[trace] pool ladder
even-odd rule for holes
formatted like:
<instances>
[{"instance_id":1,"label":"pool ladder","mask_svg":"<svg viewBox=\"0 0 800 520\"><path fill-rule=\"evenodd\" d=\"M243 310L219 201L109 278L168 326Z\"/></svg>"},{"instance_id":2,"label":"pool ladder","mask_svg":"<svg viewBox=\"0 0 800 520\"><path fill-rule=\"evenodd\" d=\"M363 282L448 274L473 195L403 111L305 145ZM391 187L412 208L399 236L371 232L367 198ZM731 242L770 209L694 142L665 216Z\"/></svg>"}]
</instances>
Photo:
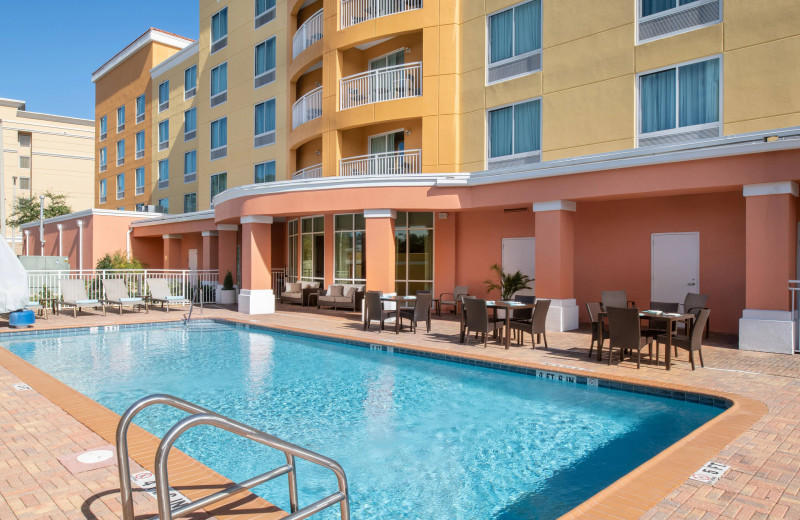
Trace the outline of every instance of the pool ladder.
<instances>
[{"instance_id":1,"label":"pool ladder","mask_svg":"<svg viewBox=\"0 0 800 520\"><path fill-rule=\"evenodd\" d=\"M339 503L342 520L350 520L349 495L344 469L334 460L298 446L179 398L165 394L154 394L136 401L121 417L116 431L117 452L123 520L134 520L134 513L127 440L128 429L134 417L145 408L158 404L168 405L191 414L175 424L162 438L155 455L155 473L158 515L149 519L170 520L174 517L183 516L237 493L244 491L283 475L288 475L290 506L291 512L281 520L299 520L307 518ZM170 504L167 460L171 447L184 432L198 425L210 425L284 452L287 464L197 500L173 509ZM338 482L338 491L299 510L295 456L329 469L335 474Z\"/></svg>"}]
</instances>

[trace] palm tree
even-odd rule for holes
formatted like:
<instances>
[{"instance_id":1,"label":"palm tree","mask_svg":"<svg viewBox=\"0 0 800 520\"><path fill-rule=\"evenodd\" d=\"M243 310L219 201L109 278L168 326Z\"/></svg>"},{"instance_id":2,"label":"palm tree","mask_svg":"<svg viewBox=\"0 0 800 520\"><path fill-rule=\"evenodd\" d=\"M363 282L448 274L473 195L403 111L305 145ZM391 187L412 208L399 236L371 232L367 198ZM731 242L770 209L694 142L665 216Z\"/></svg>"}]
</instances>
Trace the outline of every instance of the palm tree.
<instances>
[{"instance_id":1,"label":"palm tree","mask_svg":"<svg viewBox=\"0 0 800 520\"><path fill-rule=\"evenodd\" d=\"M501 300L510 300L516 292L525 289L530 289L529 282L534 280L518 270L512 274L505 273L499 264L494 264L489 268L499 276L499 283L488 279L483 282L487 284L487 289L490 293L497 289L501 294Z\"/></svg>"}]
</instances>

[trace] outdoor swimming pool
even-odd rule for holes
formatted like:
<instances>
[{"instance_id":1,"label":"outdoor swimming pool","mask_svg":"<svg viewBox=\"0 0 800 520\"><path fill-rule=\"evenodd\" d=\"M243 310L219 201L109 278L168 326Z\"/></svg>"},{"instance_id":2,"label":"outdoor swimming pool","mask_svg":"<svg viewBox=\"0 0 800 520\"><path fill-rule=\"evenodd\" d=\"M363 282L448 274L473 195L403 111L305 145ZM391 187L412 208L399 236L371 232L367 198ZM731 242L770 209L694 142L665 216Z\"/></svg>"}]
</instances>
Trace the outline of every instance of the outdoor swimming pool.
<instances>
[{"instance_id":1,"label":"outdoor swimming pool","mask_svg":"<svg viewBox=\"0 0 800 520\"><path fill-rule=\"evenodd\" d=\"M521 374L389 352L306 337L247 329L221 323L197 321L187 328L171 324L88 334L2 339L2 346L119 414L137 399L156 392L175 395L333 458L345 468L350 486L352 517L356 520L381 519L517 519L554 518L563 514L721 412L719 407L572 383L559 383ZM198 427L184 435L176 446L230 479L243 480L286 462L280 453L208 427ZM298 472L301 507L336 490L333 474L300 461ZM183 413L155 406L139 415L135 422L160 437ZM288 510L285 477L254 489L259 495ZM337 508L313 518L337 518Z\"/></svg>"}]
</instances>

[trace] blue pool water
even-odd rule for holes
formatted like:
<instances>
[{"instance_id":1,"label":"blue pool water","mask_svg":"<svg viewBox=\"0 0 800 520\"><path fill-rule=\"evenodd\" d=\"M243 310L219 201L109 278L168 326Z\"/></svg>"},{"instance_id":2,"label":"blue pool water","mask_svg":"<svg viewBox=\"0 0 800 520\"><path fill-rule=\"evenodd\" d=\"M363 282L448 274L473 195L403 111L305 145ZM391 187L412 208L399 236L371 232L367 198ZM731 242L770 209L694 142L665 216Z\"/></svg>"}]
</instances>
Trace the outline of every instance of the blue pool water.
<instances>
[{"instance_id":1,"label":"blue pool water","mask_svg":"<svg viewBox=\"0 0 800 520\"><path fill-rule=\"evenodd\" d=\"M356 520L387 519L496 519L511 520L553 518L563 514L722 411L715 407L615 390L541 380L531 376L380 351L304 337L238 328L220 323L196 322L188 328L163 327L115 332L4 341L2 346L119 414L137 399L152 393L173 394L333 458L345 468L351 490L352 517ZM243 480L284 463L281 454L203 425L187 433L176 446L231 479ZM335 477L326 470L301 462L298 467L301 507L336 490ZM140 414L136 423L160 436L184 414L155 407ZM283 478L255 489L269 501L288 509L287 481ZM317 517L336 518L338 508Z\"/></svg>"}]
</instances>

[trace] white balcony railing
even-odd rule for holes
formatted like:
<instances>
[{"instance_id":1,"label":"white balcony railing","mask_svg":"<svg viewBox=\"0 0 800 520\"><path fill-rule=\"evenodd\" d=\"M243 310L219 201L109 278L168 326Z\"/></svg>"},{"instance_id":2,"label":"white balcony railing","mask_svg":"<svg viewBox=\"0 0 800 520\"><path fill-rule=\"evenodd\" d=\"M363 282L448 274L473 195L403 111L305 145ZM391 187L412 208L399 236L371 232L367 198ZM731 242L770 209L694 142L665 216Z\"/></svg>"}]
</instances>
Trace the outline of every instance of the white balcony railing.
<instances>
[{"instance_id":1,"label":"white balcony railing","mask_svg":"<svg viewBox=\"0 0 800 520\"><path fill-rule=\"evenodd\" d=\"M322 87L319 87L307 93L295 102L292 107L292 127L293 129L311 120L321 117L322 113Z\"/></svg>"},{"instance_id":2,"label":"white balcony railing","mask_svg":"<svg viewBox=\"0 0 800 520\"><path fill-rule=\"evenodd\" d=\"M368 20L390 15L422 8L422 0L342 0L340 12L340 25L342 29L349 27Z\"/></svg>"},{"instance_id":3,"label":"white balcony railing","mask_svg":"<svg viewBox=\"0 0 800 520\"><path fill-rule=\"evenodd\" d=\"M304 50L323 37L323 10L320 9L299 27L293 37L293 60Z\"/></svg>"},{"instance_id":4,"label":"white balcony railing","mask_svg":"<svg viewBox=\"0 0 800 520\"><path fill-rule=\"evenodd\" d=\"M422 62L387 67L369 71L340 79L340 109L343 110L363 105L404 98L422 96Z\"/></svg>"},{"instance_id":5,"label":"white balcony railing","mask_svg":"<svg viewBox=\"0 0 800 520\"><path fill-rule=\"evenodd\" d=\"M413 174L421 172L421 150L406 150L402 151L369 154L340 160L340 176L385 175L392 175Z\"/></svg>"},{"instance_id":6,"label":"white balcony railing","mask_svg":"<svg viewBox=\"0 0 800 520\"><path fill-rule=\"evenodd\" d=\"M292 175L292 179L295 180L311 178L318 178L322 177L322 164L318 164L316 165L310 166L297 171Z\"/></svg>"}]
</instances>

